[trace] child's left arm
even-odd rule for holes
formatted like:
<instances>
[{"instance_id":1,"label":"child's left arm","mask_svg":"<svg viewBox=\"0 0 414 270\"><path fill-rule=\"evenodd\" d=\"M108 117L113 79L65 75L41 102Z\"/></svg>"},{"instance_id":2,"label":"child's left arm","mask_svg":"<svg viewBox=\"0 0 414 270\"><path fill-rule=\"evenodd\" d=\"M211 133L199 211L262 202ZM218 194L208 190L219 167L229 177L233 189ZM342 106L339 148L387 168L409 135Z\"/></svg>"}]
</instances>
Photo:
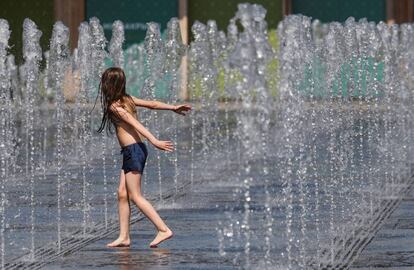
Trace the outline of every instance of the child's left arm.
<instances>
[{"instance_id":1,"label":"child's left arm","mask_svg":"<svg viewBox=\"0 0 414 270\"><path fill-rule=\"evenodd\" d=\"M151 101L135 98L137 97L132 97L136 106L145 107L150 109L163 110L171 110L181 115L185 115L185 112L187 112L191 110L191 106L187 104L177 105L173 105L154 100L149 100Z\"/></svg>"}]
</instances>

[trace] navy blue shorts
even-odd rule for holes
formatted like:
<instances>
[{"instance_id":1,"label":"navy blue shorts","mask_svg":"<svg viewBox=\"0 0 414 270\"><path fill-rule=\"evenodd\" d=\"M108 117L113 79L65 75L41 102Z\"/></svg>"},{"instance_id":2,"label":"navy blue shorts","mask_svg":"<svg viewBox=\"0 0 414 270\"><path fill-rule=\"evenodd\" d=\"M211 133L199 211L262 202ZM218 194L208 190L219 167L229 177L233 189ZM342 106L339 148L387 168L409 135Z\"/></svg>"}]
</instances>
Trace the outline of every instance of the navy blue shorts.
<instances>
[{"instance_id":1,"label":"navy blue shorts","mask_svg":"<svg viewBox=\"0 0 414 270\"><path fill-rule=\"evenodd\" d=\"M137 171L141 173L142 175L145 165L148 154L147 148L145 144L141 142L139 142L122 147L121 153L123 154L123 158L122 169L124 170L125 174L131 171Z\"/></svg>"}]
</instances>

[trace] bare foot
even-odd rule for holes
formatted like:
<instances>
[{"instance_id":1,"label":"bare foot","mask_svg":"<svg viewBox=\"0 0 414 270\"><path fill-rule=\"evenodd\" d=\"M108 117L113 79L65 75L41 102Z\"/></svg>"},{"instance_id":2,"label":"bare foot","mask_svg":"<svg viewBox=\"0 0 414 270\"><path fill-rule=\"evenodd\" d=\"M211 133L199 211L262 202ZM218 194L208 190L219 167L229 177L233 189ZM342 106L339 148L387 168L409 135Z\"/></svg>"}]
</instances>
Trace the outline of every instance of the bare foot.
<instances>
[{"instance_id":1,"label":"bare foot","mask_svg":"<svg viewBox=\"0 0 414 270\"><path fill-rule=\"evenodd\" d=\"M163 232L164 231L159 231L157 235L154 240L150 243L150 248L154 248L158 246L157 245L166 240L172 237L173 236L173 232L169 229L167 229L167 230Z\"/></svg>"},{"instance_id":2,"label":"bare foot","mask_svg":"<svg viewBox=\"0 0 414 270\"><path fill-rule=\"evenodd\" d=\"M107 247L129 247L130 245L130 239L127 239L120 238L116 239L116 240L112 242L107 244Z\"/></svg>"}]
</instances>

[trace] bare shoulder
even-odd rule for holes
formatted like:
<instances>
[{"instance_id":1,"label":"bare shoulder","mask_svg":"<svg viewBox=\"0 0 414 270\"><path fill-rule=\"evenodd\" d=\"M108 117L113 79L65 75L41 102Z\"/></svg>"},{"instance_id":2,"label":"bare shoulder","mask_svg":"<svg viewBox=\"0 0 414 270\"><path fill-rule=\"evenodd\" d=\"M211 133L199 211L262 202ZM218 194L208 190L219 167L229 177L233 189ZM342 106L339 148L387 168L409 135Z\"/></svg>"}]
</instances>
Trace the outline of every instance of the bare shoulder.
<instances>
[{"instance_id":1,"label":"bare shoulder","mask_svg":"<svg viewBox=\"0 0 414 270\"><path fill-rule=\"evenodd\" d=\"M135 104L135 105L140 106L137 104L140 104L143 100L136 97L132 95L130 95Z\"/></svg>"},{"instance_id":2,"label":"bare shoulder","mask_svg":"<svg viewBox=\"0 0 414 270\"><path fill-rule=\"evenodd\" d=\"M146 100L137 98L137 97L131 95L132 99L133 99L134 103L136 106L145 107L151 107L152 103L151 101Z\"/></svg>"}]
</instances>

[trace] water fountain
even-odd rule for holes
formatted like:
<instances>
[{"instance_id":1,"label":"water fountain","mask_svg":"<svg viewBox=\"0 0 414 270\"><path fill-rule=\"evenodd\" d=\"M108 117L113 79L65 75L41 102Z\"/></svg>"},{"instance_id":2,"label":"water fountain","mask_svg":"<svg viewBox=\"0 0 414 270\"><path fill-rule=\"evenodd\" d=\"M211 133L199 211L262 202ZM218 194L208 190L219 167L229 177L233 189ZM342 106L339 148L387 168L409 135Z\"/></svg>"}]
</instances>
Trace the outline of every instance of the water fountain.
<instances>
[{"instance_id":1,"label":"water fountain","mask_svg":"<svg viewBox=\"0 0 414 270\"><path fill-rule=\"evenodd\" d=\"M249 86L237 87L235 92L243 94L242 107L248 108L254 119L262 119L257 128L253 120L248 121L248 112L240 115L238 132L250 153L244 155L246 173L253 169L246 160L254 160L254 151L260 152L260 143L254 142L249 148L250 138L257 139L259 134L267 139L263 140L270 156L255 157L256 169L254 179L262 178L265 186L259 193L259 184L244 180L245 209L242 213L234 211L229 227L247 226L250 230L237 236L238 244L230 244L226 247L228 228L219 228L222 233L221 250L242 249L239 263L247 266L251 261L251 257L255 258L258 268L277 264L289 269L320 268L333 268L349 266L350 261L349 250L358 251L357 245L369 238L379 219L392 205L388 200L392 198L396 203L406 189L410 176L409 147L410 129L409 108L406 104L410 99L407 67L399 68L395 61L407 55L410 47L407 38L398 38L399 32L397 26L388 27L382 23L377 25L363 20L356 22L351 18L343 24L335 23L321 25L303 16L288 16L279 24L278 35L281 44L278 52L280 64L279 98L275 100L264 98L263 104L258 97L249 95ZM236 68L247 83L253 80L265 80L263 73L255 72L251 61L256 61L259 49L249 49L247 39L260 33L260 25L263 12L254 5L239 5L239 12L231 22L230 26L239 20L245 32L249 31L248 19L254 18L255 34L250 33L247 38L240 32L236 46L243 46L248 64L243 63L243 54L237 55ZM267 197L269 187L266 178L266 163L258 160L273 160L272 166L279 172L270 176L272 185L281 185L282 191L273 189L272 197L277 203L275 208L269 207L254 211L251 205ZM251 217L254 212L266 216L264 223L274 233L264 234L260 229L252 230ZM259 242L274 243L254 256L248 254L252 246L261 246ZM401 30L401 37L407 37L412 25L405 25ZM267 108L276 112L276 117L269 119ZM284 216L284 222L273 217L278 216L281 210ZM386 43L380 39L385 34L389 35ZM264 87L260 92L269 95L268 88ZM268 136L266 129L269 120L271 129ZM268 46L266 40L262 38L261 45ZM378 160L385 155L386 162ZM263 205L270 206L268 198ZM252 89L260 89L259 83ZM257 259L265 254L265 260ZM251 196L256 189L257 197Z\"/></svg>"},{"instance_id":2,"label":"water fountain","mask_svg":"<svg viewBox=\"0 0 414 270\"><path fill-rule=\"evenodd\" d=\"M52 40L49 55L50 66L49 64L48 86L56 90L55 98L56 100L56 115L57 127L56 125L57 133L56 137L57 143L57 148L56 146L57 153L56 157L57 161L57 233L58 250L61 249L61 196L63 172L64 168L63 167L63 125L65 120L63 111L64 107L63 84L62 84L68 65L69 47L68 49L69 35L69 29L60 22L57 22L54 26ZM44 123L45 127L46 123Z\"/></svg>"},{"instance_id":3,"label":"water fountain","mask_svg":"<svg viewBox=\"0 0 414 270\"><path fill-rule=\"evenodd\" d=\"M392 26L349 18L346 22L323 24L301 15L289 15L278 26L276 47L265 21L266 10L259 5L240 4L225 33L218 30L215 21L195 22L191 29L194 37L188 48L182 44L178 18L170 19L165 40L157 23L149 22L145 42L123 50L124 28L121 21L113 22L113 35L108 45L98 18L93 18L79 26L78 47L70 54L68 47L68 29L59 21L54 26L49 51L44 53L46 60L45 68L38 68L43 55L38 44L41 33L29 18L24 21L24 64L17 67L8 51L9 26L6 20L0 20L0 177L0 235L1 269L39 268L61 256L74 251L117 230L114 189L117 185L120 163L119 149L113 136L95 133L101 112L93 109L100 75L108 63L125 68L129 91L143 98L155 98L174 103L179 101L181 61L185 55L189 62L188 85L194 110L190 118L152 111L140 110L140 119L157 137L173 139L178 150L171 155L150 149L150 158L144 175L146 195L151 196L158 207L180 207L175 199L203 185L212 188L233 187L232 201L224 203L222 217L217 226L217 255L245 268L271 269L277 266L286 269L331 268L348 267L381 222L398 204L411 184L412 102L413 25ZM25 243L17 248L17 241Z\"/></svg>"},{"instance_id":4,"label":"water fountain","mask_svg":"<svg viewBox=\"0 0 414 270\"><path fill-rule=\"evenodd\" d=\"M9 86L9 82L7 78L7 71L6 67L7 63L7 56L8 40L10 36L10 32L8 22L4 20L0 20L0 66L1 74L0 76L1 80L0 84L1 90L0 89L1 101L0 107L1 119L0 126L2 134L0 144L1 150L1 160L0 158L1 166L1 181L0 206L1 214L0 241L1 267L4 268L5 264L5 211L6 197L5 182L8 175L8 163L6 158L11 146L10 140L11 138L8 132L10 124L13 120L11 112L11 104L9 99L7 98Z\"/></svg>"},{"instance_id":5,"label":"water fountain","mask_svg":"<svg viewBox=\"0 0 414 270\"><path fill-rule=\"evenodd\" d=\"M31 257L34 258L34 252L35 246L34 242L35 220L35 196L34 192L35 178L35 160L37 157L38 149L34 139L35 119L38 119L38 114L34 107L38 101L36 94L38 90L37 82L39 79L39 63L41 59L41 48L39 42L42 33L37 28L34 22L29 19L25 19L23 26L23 45L24 43L23 52L24 52L23 56L25 60L24 67L25 71L24 100L24 104L26 104L25 117L26 134L25 139L25 151L26 155L25 170L25 175L27 179L30 179L30 204L31 208L30 212L31 230Z\"/></svg>"}]
</instances>

